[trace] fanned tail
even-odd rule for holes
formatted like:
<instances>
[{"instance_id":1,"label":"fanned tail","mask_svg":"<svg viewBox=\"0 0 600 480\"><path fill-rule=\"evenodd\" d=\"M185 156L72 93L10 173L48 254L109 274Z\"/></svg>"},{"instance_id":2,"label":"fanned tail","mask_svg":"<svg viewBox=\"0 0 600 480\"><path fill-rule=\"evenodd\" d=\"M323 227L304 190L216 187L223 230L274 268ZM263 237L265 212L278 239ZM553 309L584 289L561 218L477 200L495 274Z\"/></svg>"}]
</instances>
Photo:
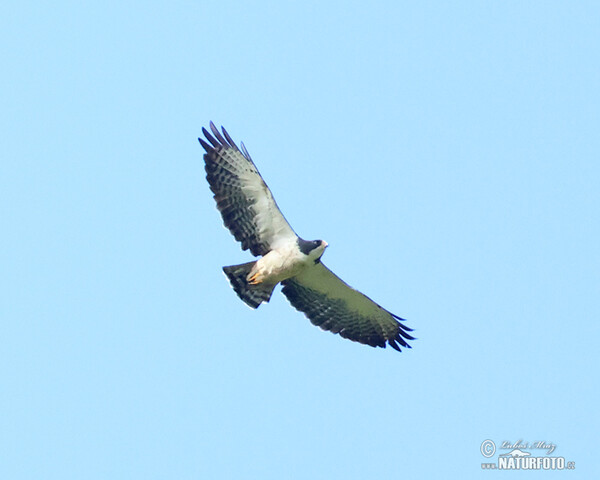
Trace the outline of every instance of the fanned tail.
<instances>
[{"instance_id":1,"label":"fanned tail","mask_svg":"<svg viewBox=\"0 0 600 480\"><path fill-rule=\"evenodd\" d=\"M227 276L234 290L241 300L252 308L256 309L263 302L269 302L275 285L262 283L255 285L248 284L247 277L256 262L252 261L244 264L228 266L223 267L223 271Z\"/></svg>"}]
</instances>

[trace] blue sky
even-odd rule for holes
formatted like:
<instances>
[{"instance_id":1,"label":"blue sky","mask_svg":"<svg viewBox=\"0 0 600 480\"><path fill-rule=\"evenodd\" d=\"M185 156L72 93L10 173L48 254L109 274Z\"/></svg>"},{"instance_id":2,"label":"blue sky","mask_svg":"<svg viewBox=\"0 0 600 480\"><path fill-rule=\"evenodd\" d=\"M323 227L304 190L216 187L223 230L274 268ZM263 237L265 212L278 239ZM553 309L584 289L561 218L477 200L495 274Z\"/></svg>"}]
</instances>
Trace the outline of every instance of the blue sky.
<instances>
[{"instance_id":1,"label":"blue sky","mask_svg":"<svg viewBox=\"0 0 600 480\"><path fill-rule=\"evenodd\" d=\"M0 354L0 477L9 479L256 478L264 479L493 478L511 474L482 470L481 442L554 442L556 455L576 463L574 472L525 472L522 477L590 478L597 469L599 296L600 8L596 2L220 2L8 2L0 14L2 160L0 164L1 217ZM244 141L290 223L303 238L325 238L330 244L323 261L346 281L405 319L418 337L410 351L372 349L318 330L277 292L270 303L252 312L234 295L220 267L251 260L224 229L205 180L198 136L211 119L225 126L236 141Z\"/></svg>"}]
</instances>

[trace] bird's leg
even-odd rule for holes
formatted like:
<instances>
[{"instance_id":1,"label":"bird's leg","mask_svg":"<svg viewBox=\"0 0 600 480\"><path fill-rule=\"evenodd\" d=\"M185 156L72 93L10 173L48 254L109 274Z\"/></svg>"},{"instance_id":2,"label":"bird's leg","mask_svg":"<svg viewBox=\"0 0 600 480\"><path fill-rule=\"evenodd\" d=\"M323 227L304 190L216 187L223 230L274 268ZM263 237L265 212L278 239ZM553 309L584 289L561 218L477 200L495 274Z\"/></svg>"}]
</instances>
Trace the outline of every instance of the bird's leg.
<instances>
[{"instance_id":1,"label":"bird's leg","mask_svg":"<svg viewBox=\"0 0 600 480\"><path fill-rule=\"evenodd\" d=\"M256 272L248 279L248 283L252 285L256 285L260 283L261 283L262 280L259 279L259 272Z\"/></svg>"}]
</instances>

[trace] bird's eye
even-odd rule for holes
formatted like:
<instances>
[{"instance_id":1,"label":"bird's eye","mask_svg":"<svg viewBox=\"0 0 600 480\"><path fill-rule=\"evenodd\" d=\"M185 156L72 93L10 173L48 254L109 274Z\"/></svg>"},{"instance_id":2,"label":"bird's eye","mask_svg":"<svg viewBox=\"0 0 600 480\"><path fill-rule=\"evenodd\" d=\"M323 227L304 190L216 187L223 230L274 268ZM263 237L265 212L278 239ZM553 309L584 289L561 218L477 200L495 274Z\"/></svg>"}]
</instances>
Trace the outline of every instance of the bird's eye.
<instances>
[{"instance_id":1,"label":"bird's eye","mask_svg":"<svg viewBox=\"0 0 600 480\"><path fill-rule=\"evenodd\" d=\"M314 242L313 240L313 244L317 247L320 246L321 242L320 240L316 240Z\"/></svg>"}]
</instances>

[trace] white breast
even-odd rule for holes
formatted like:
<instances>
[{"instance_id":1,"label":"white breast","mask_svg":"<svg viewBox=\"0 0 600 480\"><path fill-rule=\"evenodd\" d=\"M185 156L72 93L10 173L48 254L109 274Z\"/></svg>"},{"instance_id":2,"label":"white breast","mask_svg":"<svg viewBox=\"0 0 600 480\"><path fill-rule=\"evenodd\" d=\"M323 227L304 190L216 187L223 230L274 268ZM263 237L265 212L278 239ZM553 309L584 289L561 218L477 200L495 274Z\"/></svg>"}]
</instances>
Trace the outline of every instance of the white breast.
<instances>
[{"instance_id":1,"label":"white breast","mask_svg":"<svg viewBox=\"0 0 600 480\"><path fill-rule=\"evenodd\" d=\"M309 264L311 260L307 256L302 254L297 246L295 238L294 241L286 243L271 251L257 261L254 271L258 272L261 281L270 284L274 284L298 274L303 268Z\"/></svg>"}]
</instances>

